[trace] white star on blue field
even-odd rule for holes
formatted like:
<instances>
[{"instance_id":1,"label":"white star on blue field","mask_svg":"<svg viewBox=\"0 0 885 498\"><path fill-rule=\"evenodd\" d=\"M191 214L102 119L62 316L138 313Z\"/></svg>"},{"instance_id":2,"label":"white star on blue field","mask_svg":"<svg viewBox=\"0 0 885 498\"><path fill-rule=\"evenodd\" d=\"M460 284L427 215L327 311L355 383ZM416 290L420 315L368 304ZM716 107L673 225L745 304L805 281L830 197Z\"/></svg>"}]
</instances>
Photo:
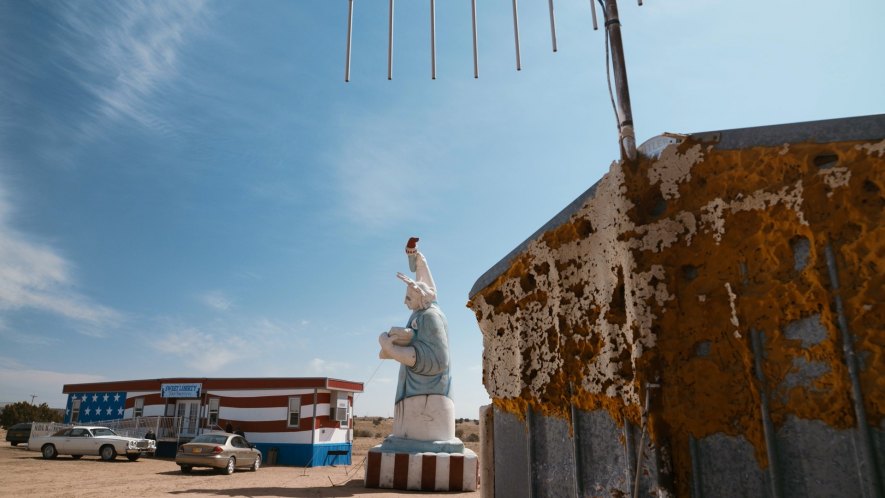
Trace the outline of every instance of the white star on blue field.
<instances>
[{"instance_id":1,"label":"white star on blue field","mask_svg":"<svg viewBox=\"0 0 885 498\"><path fill-rule=\"evenodd\" d=\"M0 0L0 403L28 400L65 408L64 384L166 377L331 377L368 383L355 402L356 415L391 416L398 365L378 358L377 335L407 320L403 285L394 274L408 269L403 247L409 236L418 236L439 289L439 303L449 320L457 417L474 418L488 398L482 384L482 336L465 302L475 280L602 176L619 153L606 76L603 31L593 31L588 1L556 0L558 52L552 53L547 2L520 2L521 71L516 71L511 3L478 1L479 79L473 77L470 1L436 2L437 80L430 80L429 2L397 2L393 79L387 80L387 0L355 0L351 82L343 82L348 0L76 1ZM682 133L885 113L883 1L861 0L837 5L821 1L648 0L643 7L622 0L620 8L634 119L639 143L663 132ZM119 411L126 397L83 400L84 410Z\"/></svg>"}]
</instances>

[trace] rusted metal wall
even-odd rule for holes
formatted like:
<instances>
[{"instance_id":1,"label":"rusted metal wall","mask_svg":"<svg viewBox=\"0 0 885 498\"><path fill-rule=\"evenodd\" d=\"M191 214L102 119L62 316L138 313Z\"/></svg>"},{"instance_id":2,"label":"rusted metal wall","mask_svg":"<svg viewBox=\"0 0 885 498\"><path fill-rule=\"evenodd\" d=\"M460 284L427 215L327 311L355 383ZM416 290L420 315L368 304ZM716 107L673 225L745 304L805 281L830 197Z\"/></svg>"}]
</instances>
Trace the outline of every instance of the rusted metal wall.
<instances>
[{"instance_id":1,"label":"rusted metal wall","mask_svg":"<svg viewBox=\"0 0 885 498\"><path fill-rule=\"evenodd\" d=\"M657 138L644 145L645 154L637 163L614 163L606 176L479 279L467 305L475 312L484 337L484 382L493 400L494 468L495 496L630 496L636 487L640 495L721 496L882 496L885 470L885 329L885 226L885 115Z\"/></svg>"}]
</instances>

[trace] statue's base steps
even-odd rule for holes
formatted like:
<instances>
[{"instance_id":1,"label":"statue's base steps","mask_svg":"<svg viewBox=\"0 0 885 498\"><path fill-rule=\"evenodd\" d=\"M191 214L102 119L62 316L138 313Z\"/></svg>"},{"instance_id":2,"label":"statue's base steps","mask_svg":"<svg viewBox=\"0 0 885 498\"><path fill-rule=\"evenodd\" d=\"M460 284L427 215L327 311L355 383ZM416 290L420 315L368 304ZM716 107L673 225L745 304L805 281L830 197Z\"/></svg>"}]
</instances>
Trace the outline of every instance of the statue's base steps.
<instances>
[{"instance_id":1,"label":"statue's base steps","mask_svg":"<svg viewBox=\"0 0 885 498\"><path fill-rule=\"evenodd\" d=\"M479 483L479 469L477 455L467 448L463 453L399 453L378 451L374 448L369 451L366 469L365 486L369 488L382 488L406 490L441 491L475 491Z\"/></svg>"}]
</instances>

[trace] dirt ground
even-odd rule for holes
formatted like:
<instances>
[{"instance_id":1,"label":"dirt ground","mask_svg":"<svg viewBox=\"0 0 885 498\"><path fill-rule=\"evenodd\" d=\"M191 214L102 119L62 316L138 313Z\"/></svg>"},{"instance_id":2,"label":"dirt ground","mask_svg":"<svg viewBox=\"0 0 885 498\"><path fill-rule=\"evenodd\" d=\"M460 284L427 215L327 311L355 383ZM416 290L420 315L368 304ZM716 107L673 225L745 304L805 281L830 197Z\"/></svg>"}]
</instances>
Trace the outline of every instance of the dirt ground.
<instances>
[{"instance_id":1,"label":"dirt ground","mask_svg":"<svg viewBox=\"0 0 885 498\"><path fill-rule=\"evenodd\" d=\"M195 469L191 475L181 474L173 459L143 458L133 462L118 457L114 462L103 462L97 457L83 457L80 461L62 455L55 460L43 460L39 452L28 451L26 445L11 446L5 439L5 430L0 430L0 497L20 497L27 496L89 498L130 495L142 497L171 496L254 497L337 497L368 496L375 498L408 496L426 493L414 491L396 491L364 488L364 463L368 449L380 443L382 439L371 437L355 438L352 460L353 465L345 466L308 468L275 466L263 466L257 473L242 469L229 476L215 473L209 469ZM480 494L478 490L474 492L438 492L446 496L479 498ZM385 421L372 427L382 432L386 430ZM479 444L469 444L476 452Z\"/></svg>"}]
</instances>

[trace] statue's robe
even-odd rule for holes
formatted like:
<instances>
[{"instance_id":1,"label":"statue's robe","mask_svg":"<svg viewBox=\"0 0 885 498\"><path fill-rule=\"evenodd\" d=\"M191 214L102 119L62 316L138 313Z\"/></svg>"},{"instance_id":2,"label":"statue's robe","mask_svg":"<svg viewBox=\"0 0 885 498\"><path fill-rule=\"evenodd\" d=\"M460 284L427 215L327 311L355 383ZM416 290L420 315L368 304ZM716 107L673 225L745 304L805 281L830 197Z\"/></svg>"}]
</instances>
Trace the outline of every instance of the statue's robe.
<instances>
[{"instance_id":1,"label":"statue's robe","mask_svg":"<svg viewBox=\"0 0 885 498\"><path fill-rule=\"evenodd\" d=\"M416 363L411 368L401 364L399 375L396 397L397 403L408 397L423 395L443 395L450 398L451 379L446 317L434 301L429 308L413 312L406 326L414 331L414 337L410 345L416 350Z\"/></svg>"}]
</instances>

